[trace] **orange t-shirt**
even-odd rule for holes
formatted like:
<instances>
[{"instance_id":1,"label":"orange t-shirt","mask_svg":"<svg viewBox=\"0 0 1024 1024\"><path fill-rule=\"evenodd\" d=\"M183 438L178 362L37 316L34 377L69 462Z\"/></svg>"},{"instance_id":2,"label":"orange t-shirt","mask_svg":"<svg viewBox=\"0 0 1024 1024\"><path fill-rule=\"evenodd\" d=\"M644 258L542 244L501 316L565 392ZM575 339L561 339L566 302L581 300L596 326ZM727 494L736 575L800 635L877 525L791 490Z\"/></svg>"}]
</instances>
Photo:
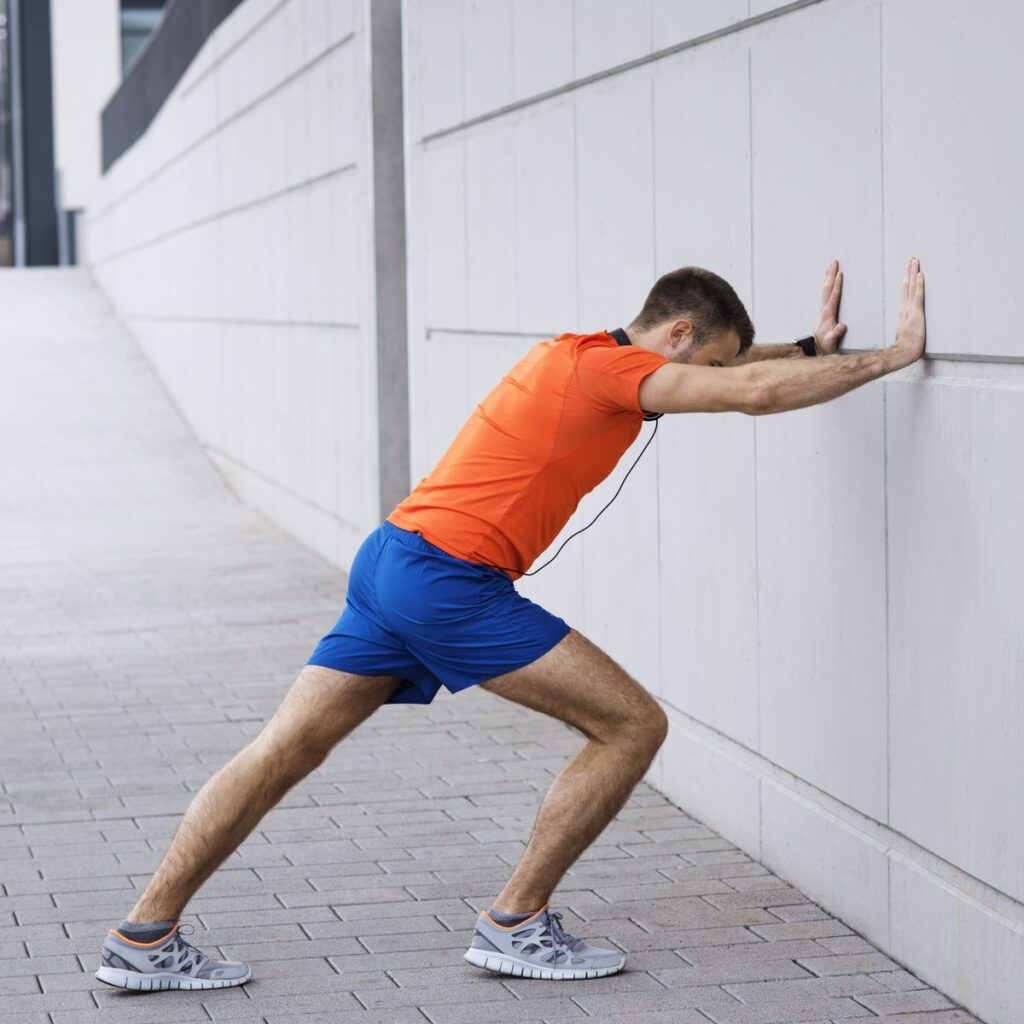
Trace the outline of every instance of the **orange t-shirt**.
<instances>
[{"instance_id":1,"label":"orange t-shirt","mask_svg":"<svg viewBox=\"0 0 1024 1024\"><path fill-rule=\"evenodd\" d=\"M605 479L638 435L645 414L637 401L641 379L668 362L665 357L639 346L621 345L608 332L585 335L563 334L533 346L476 407L435 467L386 518L396 526L419 533L429 542L456 557L505 569L513 580L521 576L559 533L585 495Z\"/></svg>"}]
</instances>

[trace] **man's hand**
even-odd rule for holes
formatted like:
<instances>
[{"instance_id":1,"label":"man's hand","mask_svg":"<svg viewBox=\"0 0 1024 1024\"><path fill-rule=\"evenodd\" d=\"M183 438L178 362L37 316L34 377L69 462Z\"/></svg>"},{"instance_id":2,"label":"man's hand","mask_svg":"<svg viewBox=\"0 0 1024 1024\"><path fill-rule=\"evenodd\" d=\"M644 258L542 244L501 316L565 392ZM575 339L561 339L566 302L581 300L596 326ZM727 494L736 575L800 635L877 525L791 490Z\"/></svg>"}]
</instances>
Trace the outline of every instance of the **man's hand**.
<instances>
[{"instance_id":1,"label":"man's hand","mask_svg":"<svg viewBox=\"0 0 1024 1024\"><path fill-rule=\"evenodd\" d=\"M822 303L818 322L813 334L818 355L834 354L847 329L846 325L837 320L842 290L843 276L837 260L833 260L826 269L821 301Z\"/></svg>"},{"instance_id":2,"label":"man's hand","mask_svg":"<svg viewBox=\"0 0 1024 1024\"><path fill-rule=\"evenodd\" d=\"M926 341L925 302L925 277L920 268L920 261L915 257L911 257L906 265L901 287L901 303L897 318L896 338L889 350L897 357L897 365L901 368L911 364L923 356Z\"/></svg>"}]
</instances>

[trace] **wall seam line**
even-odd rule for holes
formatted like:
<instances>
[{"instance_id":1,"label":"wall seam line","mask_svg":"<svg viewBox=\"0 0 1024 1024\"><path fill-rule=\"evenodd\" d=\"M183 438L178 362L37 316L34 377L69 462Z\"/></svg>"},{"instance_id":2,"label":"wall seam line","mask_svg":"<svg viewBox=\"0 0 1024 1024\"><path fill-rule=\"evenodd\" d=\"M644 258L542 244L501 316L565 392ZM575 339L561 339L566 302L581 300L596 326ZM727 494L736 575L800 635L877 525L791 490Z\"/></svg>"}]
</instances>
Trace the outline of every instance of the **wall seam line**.
<instances>
[{"instance_id":1,"label":"wall seam line","mask_svg":"<svg viewBox=\"0 0 1024 1024\"><path fill-rule=\"evenodd\" d=\"M769 21L775 20L788 14L823 2L823 0L796 0L784 6L743 20L713 31L619 64L501 107L423 136L415 145L423 146L487 122L584 88L588 86L661 60L676 54L743 31Z\"/></svg>"},{"instance_id":2,"label":"wall seam line","mask_svg":"<svg viewBox=\"0 0 1024 1024\"><path fill-rule=\"evenodd\" d=\"M317 176L294 183L274 192L268 193L245 202L177 226L161 234L153 236L126 248L110 253L91 261L91 265L98 266L140 251L195 229L253 209L261 205L277 200L289 194L312 187L358 168L360 164L353 162L331 170Z\"/></svg>"},{"instance_id":3,"label":"wall seam line","mask_svg":"<svg viewBox=\"0 0 1024 1024\"><path fill-rule=\"evenodd\" d=\"M891 555L889 530L890 516L889 506L888 435L888 382L882 380L882 455L883 515L883 550L885 605L886 729L886 824L891 828L892 816L892 684L891 661L891 586L890 565ZM878 6L879 32L879 127L881 243L881 279L882 330L884 337L887 320L886 290L885 171L883 21L882 7L880 2ZM893 909L891 859L886 858L886 945L891 949L893 929Z\"/></svg>"},{"instance_id":4,"label":"wall seam line","mask_svg":"<svg viewBox=\"0 0 1024 1024\"><path fill-rule=\"evenodd\" d=\"M757 745L760 750L763 746L762 729L762 688L760 634L760 585L759 548L757 422L756 417L751 421L753 452L753 494L754 498L753 519L754 549L754 614L756 710L757 730ZM756 317L754 281L754 167L752 60L752 48L747 46L748 94L748 116L749 216L750 246L750 299L751 313ZM763 827L762 786L758 783L758 856L763 856Z\"/></svg>"}]
</instances>

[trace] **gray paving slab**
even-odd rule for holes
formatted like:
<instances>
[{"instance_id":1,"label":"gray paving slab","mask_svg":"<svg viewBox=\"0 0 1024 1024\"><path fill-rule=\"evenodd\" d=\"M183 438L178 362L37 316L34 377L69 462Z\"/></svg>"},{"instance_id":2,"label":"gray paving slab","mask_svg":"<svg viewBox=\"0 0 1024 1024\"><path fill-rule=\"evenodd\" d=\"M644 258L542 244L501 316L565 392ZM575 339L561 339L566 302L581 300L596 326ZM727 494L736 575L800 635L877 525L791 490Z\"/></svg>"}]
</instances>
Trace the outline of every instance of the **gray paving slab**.
<instances>
[{"instance_id":1,"label":"gray paving slab","mask_svg":"<svg viewBox=\"0 0 1024 1024\"><path fill-rule=\"evenodd\" d=\"M187 916L210 951L252 959L255 979L242 989L132 997L93 980L102 934L128 910L162 855L184 808L203 782L259 730L344 602L345 576L240 503L216 473L139 351L84 271L0 271L0 676L0 1024L66 1024L241 1020L278 1024L530 1021L755 1024L866 1018L911 1024L977 1024L972 1018L790 885L644 783L566 878L554 899L577 934L618 945L629 954L625 973L593 982L535 984L481 974L460 958L477 909L496 894L524 845L546 785L580 743L580 735L480 690L440 695L430 707L386 707L353 733L313 775L295 788L196 897Z\"/></svg>"}]
</instances>

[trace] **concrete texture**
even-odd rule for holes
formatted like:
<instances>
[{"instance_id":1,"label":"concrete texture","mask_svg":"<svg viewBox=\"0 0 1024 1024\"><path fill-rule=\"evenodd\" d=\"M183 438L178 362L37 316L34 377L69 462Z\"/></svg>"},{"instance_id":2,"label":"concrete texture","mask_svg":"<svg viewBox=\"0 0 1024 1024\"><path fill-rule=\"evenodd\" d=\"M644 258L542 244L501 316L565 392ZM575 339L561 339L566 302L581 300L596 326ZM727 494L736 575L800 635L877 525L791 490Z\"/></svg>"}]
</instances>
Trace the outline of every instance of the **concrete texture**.
<instances>
[{"instance_id":1,"label":"concrete texture","mask_svg":"<svg viewBox=\"0 0 1024 1024\"><path fill-rule=\"evenodd\" d=\"M572 930L629 952L627 972L591 982L531 983L482 974L461 961L476 910L490 902L520 854L543 791L580 738L557 723L479 690L439 697L431 707L385 707L344 742L324 765L291 792L201 891L187 914L208 951L254 961L254 980L240 990L136 996L104 987L92 978L104 929L117 922L145 884L189 800L210 774L259 730L343 600L343 574L239 502L213 470L124 327L83 271L31 271L0 274L0 410L0 842L0 1024L134 1024L242 1020L270 1024L439 1024L584 1020L605 1024L750 1024L867 1019L893 1024L976 1024L978 1020L911 975L827 911L645 784L565 879L554 899Z\"/></svg>"}]
</instances>

